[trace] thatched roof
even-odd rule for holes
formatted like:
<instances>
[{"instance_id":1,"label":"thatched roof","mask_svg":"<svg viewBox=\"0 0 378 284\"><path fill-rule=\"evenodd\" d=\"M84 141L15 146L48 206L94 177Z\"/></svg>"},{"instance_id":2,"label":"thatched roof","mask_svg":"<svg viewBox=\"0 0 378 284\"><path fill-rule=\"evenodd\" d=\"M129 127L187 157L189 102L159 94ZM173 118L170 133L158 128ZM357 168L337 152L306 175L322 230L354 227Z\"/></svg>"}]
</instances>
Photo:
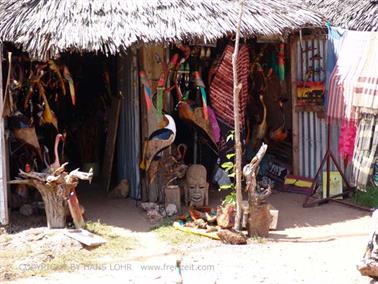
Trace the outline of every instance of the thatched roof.
<instances>
[{"instance_id":1,"label":"thatched roof","mask_svg":"<svg viewBox=\"0 0 378 284\"><path fill-rule=\"evenodd\" d=\"M89 1L71 0L0 0L0 39L21 45L33 58L42 59L55 56L64 51L101 51L107 54L113 54L138 42L150 42L177 41L197 38L210 41L234 32L238 14L238 0L93 0ZM246 7L242 27L242 32L245 37L254 34L268 35L284 33L288 29L296 29L305 25L320 25L320 19L316 14L303 7L303 1L293 0L278 1L270 0L246 0Z\"/></svg>"},{"instance_id":2,"label":"thatched roof","mask_svg":"<svg viewBox=\"0 0 378 284\"><path fill-rule=\"evenodd\" d=\"M325 16L334 26L339 26L348 29L362 31L378 31L378 0L306 0L312 9L317 10Z\"/></svg>"}]
</instances>

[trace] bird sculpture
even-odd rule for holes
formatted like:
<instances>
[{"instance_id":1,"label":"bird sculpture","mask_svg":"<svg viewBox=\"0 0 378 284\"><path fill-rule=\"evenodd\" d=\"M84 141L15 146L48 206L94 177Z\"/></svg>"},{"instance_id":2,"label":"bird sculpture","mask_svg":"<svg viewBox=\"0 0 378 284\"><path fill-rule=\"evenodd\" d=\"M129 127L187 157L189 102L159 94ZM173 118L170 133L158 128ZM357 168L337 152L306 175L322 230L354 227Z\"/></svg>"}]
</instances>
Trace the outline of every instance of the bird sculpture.
<instances>
[{"instance_id":1,"label":"bird sculpture","mask_svg":"<svg viewBox=\"0 0 378 284\"><path fill-rule=\"evenodd\" d=\"M145 147L144 156L145 166L145 170L148 170L149 166L150 166L151 162L156 155L164 149L169 146L174 142L176 135L176 125L174 119L169 115L165 113L164 119L167 123L165 127L155 131L150 135Z\"/></svg>"},{"instance_id":2,"label":"bird sculpture","mask_svg":"<svg viewBox=\"0 0 378 284\"><path fill-rule=\"evenodd\" d=\"M55 158L53 163L49 165L49 167L53 172L61 166L59 156L58 150L60 142L63 142L64 144L65 138L63 134L57 134L55 139L54 148L54 158Z\"/></svg>"}]
</instances>

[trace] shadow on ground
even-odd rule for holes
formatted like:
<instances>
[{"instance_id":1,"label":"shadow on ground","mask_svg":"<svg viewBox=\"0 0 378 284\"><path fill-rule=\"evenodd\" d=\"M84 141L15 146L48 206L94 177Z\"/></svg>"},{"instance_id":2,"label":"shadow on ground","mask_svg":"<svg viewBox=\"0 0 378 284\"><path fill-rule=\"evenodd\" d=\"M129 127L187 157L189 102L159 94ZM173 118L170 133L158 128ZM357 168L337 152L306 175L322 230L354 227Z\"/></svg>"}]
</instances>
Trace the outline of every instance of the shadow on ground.
<instances>
[{"instance_id":1,"label":"shadow on ground","mask_svg":"<svg viewBox=\"0 0 378 284\"><path fill-rule=\"evenodd\" d=\"M285 238L289 240L293 239L310 238L311 234L321 241L326 241L333 238L344 235L363 235L368 232L370 216L369 213L334 203L328 203L323 205L310 208L302 208L305 195L279 192L274 192L268 201L279 211L279 218L277 230L271 232L272 239L281 239ZM79 194L80 200L86 209L86 218L92 220L100 220L107 224L120 227L134 231L141 232L149 231L152 225L142 210L137 205L137 201L130 199L109 199L97 184L92 186L83 186L78 190ZM220 204L226 193L215 190L210 190L210 206L214 208Z\"/></svg>"}]
</instances>

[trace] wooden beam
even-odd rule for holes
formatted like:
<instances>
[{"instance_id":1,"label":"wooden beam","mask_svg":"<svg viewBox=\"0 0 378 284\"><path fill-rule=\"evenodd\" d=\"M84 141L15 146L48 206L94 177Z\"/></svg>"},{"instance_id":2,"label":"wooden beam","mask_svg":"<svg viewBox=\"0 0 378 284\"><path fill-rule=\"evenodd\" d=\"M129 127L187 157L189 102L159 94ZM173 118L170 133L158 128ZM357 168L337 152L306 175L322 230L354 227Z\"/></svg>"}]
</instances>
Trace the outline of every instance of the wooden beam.
<instances>
[{"instance_id":1,"label":"wooden beam","mask_svg":"<svg viewBox=\"0 0 378 284\"><path fill-rule=\"evenodd\" d=\"M138 54L139 66L139 70L144 70L149 80L151 80L151 89L153 92L156 88L162 69L160 65L155 60L155 54L158 54L162 60L166 60L165 55L165 50L164 46L160 45L152 45L148 46L144 46L140 48ZM151 122L151 117L148 115L146 103L144 97L144 91L142 86L140 86L140 90L141 120L141 131L142 143L147 140L149 136L152 132L156 130L156 122L153 126L149 121ZM143 175L141 184L142 186L142 201L148 201L149 197L149 192L154 190L154 187L149 185L147 175ZM142 145L141 149L144 149L144 145Z\"/></svg>"},{"instance_id":2,"label":"wooden beam","mask_svg":"<svg viewBox=\"0 0 378 284\"><path fill-rule=\"evenodd\" d=\"M102 169L102 174L104 185L105 191L109 191L111 181L112 173L113 160L114 160L115 147L117 135L121 105L121 99L118 97L112 97L112 100L110 110L109 123L107 136L106 140L105 151Z\"/></svg>"},{"instance_id":3,"label":"wooden beam","mask_svg":"<svg viewBox=\"0 0 378 284\"><path fill-rule=\"evenodd\" d=\"M298 176L299 172L299 116L296 110L297 88L297 43L298 37L293 35L290 39L290 68L291 90L292 112L292 144L293 166L293 174Z\"/></svg>"},{"instance_id":4,"label":"wooden beam","mask_svg":"<svg viewBox=\"0 0 378 284\"><path fill-rule=\"evenodd\" d=\"M8 186L7 182L8 176L8 153L6 143L7 145L7 139L5 134L4 123L4 119L1 115L0 120L0 222L2 225L6 225L9 223L8 202ZM0 109L2 110L4 105L3 88L2 65L2 61L0 63ZM3 55L3 47L0 42L0 58L2 59Z\"/></svg>"}]
</instances>

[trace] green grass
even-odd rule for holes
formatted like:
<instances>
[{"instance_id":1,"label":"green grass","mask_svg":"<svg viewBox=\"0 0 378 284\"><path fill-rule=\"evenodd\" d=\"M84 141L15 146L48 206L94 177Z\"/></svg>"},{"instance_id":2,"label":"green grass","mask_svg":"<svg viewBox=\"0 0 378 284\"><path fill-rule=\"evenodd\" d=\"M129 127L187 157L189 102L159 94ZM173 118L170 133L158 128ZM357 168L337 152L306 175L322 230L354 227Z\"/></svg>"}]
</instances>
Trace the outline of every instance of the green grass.
<instances>
[{"instance_id":1,"label":"green grass","mask_svg":"<svg viewBox=\"0 0 378 284\"><path fill-rule=\"evenodd\" d=\"M256 235L251 237L248 239L254 243L263 244L267 242L267 239L262 237L260 237Z\"/></svg>"},{"instance_id":2,"label":"green grass","mask_svg":"<svg viewBox=\"0 0 378 284\"><path fill-rule=\"evenodd\" d=\"M357 190L354 194L352 198L355 203L366 207L373 208L378 208L378 188L372 186L368 186L365 190Z\"/></svg>"},{"instance_id":3,"label":"green grass","mask_svg":"<svg viewBox=\"0 0 378 284\"><path fill-rule=\"evenodd\" d=\"M104 224L99 221L95 222L87 222L86 227L87 230L103 237L107 240L107 243L99 247L92 251L95 255L99 256L104 255L116 257L118 256L122 256L126 254L131 250L137 248L139 244L138 240L134 237L120 232L115 230L114 227Z\"/></svg>"},{"instance_id":4,"label":"green grass","mask_svg":"<svg viewBox=\"0 0 378 284\"><path fill-rule=\"evenodd\" d=\"M167 218L160 223L154 226L152 229L153 232L156 233L159 239L166 242L171 245L175 245L192 243L196 243L200 242L204 240L204 237L180 231L174 228L173 225L174 219L170 218Z\"/></svg>"}]
</instances>

